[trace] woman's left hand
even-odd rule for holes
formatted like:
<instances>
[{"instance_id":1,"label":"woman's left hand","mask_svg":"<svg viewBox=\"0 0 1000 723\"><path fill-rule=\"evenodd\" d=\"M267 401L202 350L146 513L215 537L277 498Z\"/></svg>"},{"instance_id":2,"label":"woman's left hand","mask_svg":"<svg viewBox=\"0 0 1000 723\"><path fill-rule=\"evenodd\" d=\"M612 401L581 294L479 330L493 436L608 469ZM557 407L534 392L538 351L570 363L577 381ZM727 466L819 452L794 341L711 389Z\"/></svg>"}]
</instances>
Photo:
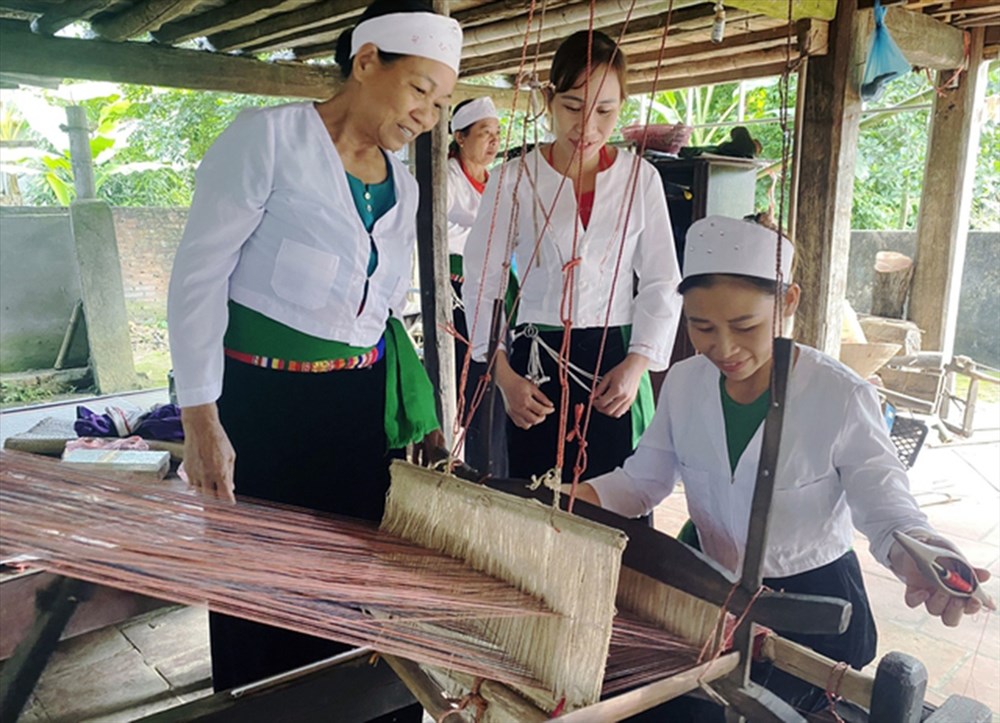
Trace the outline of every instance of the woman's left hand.
<instances>
[{"instance_id":1,"label":"woman's left hand","mask_svg":"<svg viewBox=\"0 0 1000 723\"><path fill-rule=\"evenodd\" d=\"M605 415L615 418L620 418L629 410L637 395L642 376L648 365L648 359L640 354L629 353L623 361L604 374L595 391L594 408Z\"/></svg>"},{"instance_id":2,"label":"woman's left hand","mask_svg":"<svg viewBox=\"0 0 1000 723\"><path fill-rule=\"evenodd\" d=\"M905 602L910 608L915 608L923 604L931 615L940 617L945 625L951 627L957 626L964 615L976 614L982 606L978 600L948 594L940 588L936 581L925 577L913 559L898 542L894 542L889 555L892 569L906 585ZM925 543L959 552L956 546L948 540L936 536L913 534L913 537ZM984 582L990 578L990 572L981 568L973 568L979 582Z\"/></svg>"}]
</instances>

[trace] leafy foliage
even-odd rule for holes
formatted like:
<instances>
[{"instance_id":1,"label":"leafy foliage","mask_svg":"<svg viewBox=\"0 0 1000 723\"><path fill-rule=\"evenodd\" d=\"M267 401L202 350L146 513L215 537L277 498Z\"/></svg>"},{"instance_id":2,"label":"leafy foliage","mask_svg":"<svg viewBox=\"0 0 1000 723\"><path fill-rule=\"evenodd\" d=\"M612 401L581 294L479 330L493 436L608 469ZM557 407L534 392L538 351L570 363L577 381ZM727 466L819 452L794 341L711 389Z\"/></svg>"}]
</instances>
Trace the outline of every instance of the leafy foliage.
<instances>
[{"instance_id":1,"label":"leafy foliage","mask_svg":"<svg viewBox=\"0 0 1000 723\"><path fill-rule=\"evenodd\" d=\"M6 102L0 110L0 139L34 139L40 148L13 156L6 151L3 171L31 171L23 182L25 201L34 205L65 204L74 197L65 133L58 128L64 117L61 107L71 101L84 106L95 134L91 144L100 197L118 206L189 206L194 186L194 171L208 147L243 108L287 102L277 98L132 86L76 83L37 99L30 112L18 112ZM911 229L915 226L922 182L933 89L923 76L913 73L890 84L878 105L866 108L859 133L852 228ZM744 123L763 148L759 157L775 161L761 171L756 204L763 209L778 200L776 184L782 154L781 93L778 77L630 98L623 107L618 128L637 123L687 123L697 126L690 143L711 146L727 139L731 125ZM1000 228L1000 102L1000 63L994 61L989 68L988 99L977 161L971 228ZM510 129L511 146L537 142L545 137L545 127L521 113L501 113L501 138ZM797 78L789 81L788 126L792 131Z\"/></svg>"}]
</instances>

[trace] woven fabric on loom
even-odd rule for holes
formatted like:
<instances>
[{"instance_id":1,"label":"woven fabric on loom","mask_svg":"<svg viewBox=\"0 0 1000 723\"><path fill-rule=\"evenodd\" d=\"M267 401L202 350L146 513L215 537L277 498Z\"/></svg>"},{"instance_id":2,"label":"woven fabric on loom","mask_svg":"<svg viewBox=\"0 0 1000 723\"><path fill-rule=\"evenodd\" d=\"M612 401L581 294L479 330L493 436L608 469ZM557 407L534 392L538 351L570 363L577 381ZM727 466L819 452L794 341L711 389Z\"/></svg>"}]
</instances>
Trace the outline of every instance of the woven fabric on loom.
<instances>
[{"instance_id":1,"label":"woven fabric on loom","mask_svg":"<svg viewBox=\"0 0 1000 723\"><path fill-rule=\"evenodd\" d=\"M36 555L39 566L76 578L117 587L184 604L205 605L217 611L410 658L516 684L538 684L531 674L495 647L457 633L465 621L486 617L553 615L534 598L452 559L383 533L368 523L244 500L234 505L140 483L116 480L63 467L57 461L26 454L0 453L0 544L6 552Z\"/></svg>"},{"instance_id":2,"label":"woven fabric on loom","mask_svg":"<svg viewBox=\"0 0 1000 723\"><path fill-rule=\"evenodd\" d=\"M185 604L206 605L221 612L406 657L426 665L439 666L516 685L539 686L538 675L498 646L480 639L484 621L511 618L559 618L538 599L454 559L377 530L372 524L273 504L243 500L233 505L150 484L68 469L56 461L30 454L0 452L0 547L5 555L35 555L37 565L69 576ZM621 613L614 619L602 697L680 672L697 663L699 648L635 616Z\"/></svg>"}]
</instances>

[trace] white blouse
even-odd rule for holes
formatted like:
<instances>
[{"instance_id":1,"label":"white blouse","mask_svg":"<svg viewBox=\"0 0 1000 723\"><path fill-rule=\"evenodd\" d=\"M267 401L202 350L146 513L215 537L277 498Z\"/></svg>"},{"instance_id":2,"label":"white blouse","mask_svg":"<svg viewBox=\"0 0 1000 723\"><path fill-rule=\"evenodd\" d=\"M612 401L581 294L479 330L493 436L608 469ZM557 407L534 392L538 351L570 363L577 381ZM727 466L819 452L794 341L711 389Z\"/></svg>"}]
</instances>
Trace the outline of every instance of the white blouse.
<instances>
[{"instance_id":1,"label":"white blouse","mask_svg":"<svg viewBox=\"0 0 1000 723\"><path fill-rule=\"evenodd\" d=\"M852 524L868 538L873 556L887 566L893 531L930 530L927 519L909 492L907 476L890 439L873 387L839 362L811 348L802 346L790 380L764 566L764 577L783 577L809 571L834 561L852 547ZM647 513L673 491L676 482L683 481L689 513L698 530L702 551L733 572L741 570L763 433L762 423L731 473L719 385L719 371L706 357L697 356L677 364L667 374L655 416L633 455L619 469L591 481L604 507L628 517Z\"/></svg>"},{"instance_id":2,"label":"white blouse","mask_svg":"<svg viewBox=\"0 0 1000 723\"><path fill-rule=\"evenodd\" d=\"M466 242L476 217L483 196L474 188L464 172L458 159L453 157L448 160L448 185L447 189L448 197L448 245L450 254L463 255Z\"/></svg>"},{"instance_id":3,"label":"white blouse","mask_svg":"<svg viewBox=\"0 0 1000 723\"><path fill-rule=\"evenodd\" d=\"M662 180L651 163L620 149L612 166L597 175L593 208L588 228L583 229L570 180L555 171L536 149L524 157L493 170L465 249L463 293L475 360L485 360L489 340L490 310L505 278L504 263L515 254L521 283L521 297L517 321L561 326L563 269L573 258L574 235L580 260L574 272L572 325L576 328L603 328L610 304L609 326L633 325L629 350L649 358L651 371L667 368L680 316L681 300L676 290L680 277ZM621 247L621 262L613 299L610 292ZM633 294L633 273L638 276L638 292ZM538 254L532 257L539 236Z\"/></svg>"},{"instance_id":4,"label":"white blouse","mask_svg":"<svg viewBox=\"0 0 1000 723\"><path fill-rule=\"evenodd\" d=\"M391 309L401 309L409 283L416 232L417 184L404 165L389 153L397 203L377 221L369 236L356 209L343 164L313 103L295 104L243 111L208 150L196 174L196 192L174 263L168 298L168 320L178 400L182 407L214 402L221 393L224 357L222 340L228 323L227 300L233 300L306 334L357 346L374 346L382 335ZM379 252L379 262L369 281L367 295L361 312L372 239Z\"/></svg>"}]
</instances>

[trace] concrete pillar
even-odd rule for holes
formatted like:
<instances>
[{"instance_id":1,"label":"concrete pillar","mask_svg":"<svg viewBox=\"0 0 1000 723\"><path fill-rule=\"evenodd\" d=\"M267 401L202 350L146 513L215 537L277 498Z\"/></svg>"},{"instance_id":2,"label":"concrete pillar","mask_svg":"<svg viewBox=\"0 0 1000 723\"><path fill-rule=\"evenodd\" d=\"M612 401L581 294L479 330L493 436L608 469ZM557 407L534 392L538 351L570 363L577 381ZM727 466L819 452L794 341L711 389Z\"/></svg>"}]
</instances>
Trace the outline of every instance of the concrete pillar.
<instances>
[{"instance_id":1,"label":"concrete pillar","mask_svg":"<svg viewBox=\"0 0 1000 723\"><path fill-rule=\"evenodd\" d=\"M122 276L112 213L109 204L98 200L80 200L70 204L70 220L78 261L83 304L91 362L96 386L101 394L113 393L136 389L136 379L129 335Z\"/></svg>"}]
</instances>

